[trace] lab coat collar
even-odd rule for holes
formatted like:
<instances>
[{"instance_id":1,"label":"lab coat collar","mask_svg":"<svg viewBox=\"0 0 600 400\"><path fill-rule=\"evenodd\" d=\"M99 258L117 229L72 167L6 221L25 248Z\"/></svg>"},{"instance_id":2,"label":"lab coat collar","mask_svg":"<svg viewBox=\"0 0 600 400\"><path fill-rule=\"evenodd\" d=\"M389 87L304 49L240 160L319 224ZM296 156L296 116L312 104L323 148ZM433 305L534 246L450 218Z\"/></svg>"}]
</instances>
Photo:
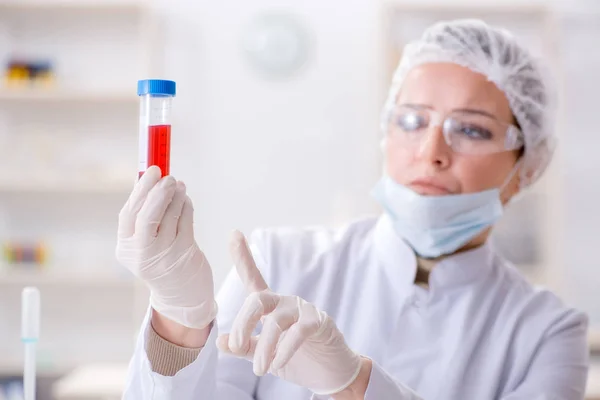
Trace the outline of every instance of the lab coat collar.
<instances>
[{"instance_id":1,"label":"lab coat collar","mask_svg":"<svg viewBox=\"0 0 600 400\"><path fill-rule=\"evenodd\" d=\"M493 263L493 254L488 243L477 248L443 257L435 266L429 276L429 286L431 294L441 289L461 286L484 278L491 270ZM386 271L392 282L396 282L401 290L414 286L417 268L417 260L413 250L395 231L390 217L385 213L380 216L375 227L374 240L378 257L384 265Z\"/></svg>"},{"instance_id":2,"label":"lab coat collar","mask_svg":"<svg viewBox=\"0 0 600 400\"><path fill-rule=\"evenodd\" d=\"M399 290L406 293L414 285L417 269L417 260L414 252L410 246L398 235L394 229L392 219L385 213L379 217L374 230L374 244L377 257L382 264L388 278L392 284L397 285Z\"/></svg>"},{"instance_id":3,"label":"lab coat collar","mask_svg":"<svg viewBox=\"0 0 600 400\"><path fill-rule=\"evenodd\" d=\"M492 252L489 244L485 243L479 247L447 256L441 259L435 266L431 272L429 278L429 285L432 292L440 289L460 286L476 282L485 278L492 270L494 253Z\"/></svg>"}]
</instances>

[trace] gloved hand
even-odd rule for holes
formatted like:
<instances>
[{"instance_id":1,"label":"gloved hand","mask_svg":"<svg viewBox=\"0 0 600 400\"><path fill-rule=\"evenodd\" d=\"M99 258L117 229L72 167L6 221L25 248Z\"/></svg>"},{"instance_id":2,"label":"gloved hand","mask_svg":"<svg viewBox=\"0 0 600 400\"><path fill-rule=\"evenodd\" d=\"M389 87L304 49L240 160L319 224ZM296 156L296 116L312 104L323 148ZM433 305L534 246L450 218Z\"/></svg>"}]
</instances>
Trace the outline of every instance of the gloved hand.
<instances>
[{"instance_id":1,"label":"gloved hand","mask_svg":"<svg viewBox=\"0 0 600 400\"><path fill-rule=\"evenodd\" d=\"M161 170L153 165L143 175L137 183L119 215L118 236L116 255L118 261L136 276L146 283L151 292L150 303L153 309L173 321L190 328L204 328L213 321L217 313L211 268L206 258L194 240L193 223L193 205L186 193L186 186L169 175L161 179Z\"/></svg>"},{"instance_id":2,"label":"gloved hand","mask_svg":"<svg viewBox=\"0 0 600 400\"><path fill-rule=\"evenodd\" d=\"M344 338L332 319L324 312L299 297L280 295L269 290L253 259L243 235L239 232L234 232L230 250L238 273L245 286L250 293L235 319L230 334L218 337L217 346L221 351L253 361L253 370L256 375L261 376L268 372L283 379L308 388L318 395L328 395L342 391L354 382L360 371L362 359L346 345ZM251 336L259 320L263 321L262 333L258 336Z\"/></svg>"}]
</instances>

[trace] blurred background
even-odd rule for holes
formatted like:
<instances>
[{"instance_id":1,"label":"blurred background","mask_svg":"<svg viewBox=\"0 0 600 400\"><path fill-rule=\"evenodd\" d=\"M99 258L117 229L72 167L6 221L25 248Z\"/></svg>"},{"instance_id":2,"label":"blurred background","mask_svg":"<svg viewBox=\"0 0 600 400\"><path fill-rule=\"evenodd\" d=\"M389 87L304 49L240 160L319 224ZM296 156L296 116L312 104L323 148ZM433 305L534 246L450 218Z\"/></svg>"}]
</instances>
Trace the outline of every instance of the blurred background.
<instances>
[{"instance_id":1,"label":"blurred background","mask_svg":"<svg viewBox=\"0 0 600 400\"><path fill-rule=\"evenodd\" d=\"M600 215L594 207L600 189L595 146L599 145L595 96L600 92L600 54L596 49L600 34L600 1L586 0L347 0L343 1L293 0L0 0L0 238L3 249L0 270L0 399L20 400L19 380L23 365L20 337L20 292L28 284L41 288L42 320L38 357L39 399L117 399L123 386L124 374L147 303L147 294L113 258L118 214L137 176L138 106L137 79L160 78L176 80L179 89L173 107L172 174L186 182L195 206L196 237L213 265L217 288L231 266L226 246L231 229L238 228L248 234L257 226L337 224L380 211L368 193L381 174L379 116L393 70L407 41L414 39L430 24L441 19L477 17L510 30L542 57L553 74L559 99L556 130L560 141L555 161L543 180L510 210L494 234L495 245L533 281L550 287L571 304L587 312L591 320L590 348L598 350L600 326L600 271L598 259ZM589 399L600 398L600 375L594 367L590 375Z\"/></svg>"}]
</instances>

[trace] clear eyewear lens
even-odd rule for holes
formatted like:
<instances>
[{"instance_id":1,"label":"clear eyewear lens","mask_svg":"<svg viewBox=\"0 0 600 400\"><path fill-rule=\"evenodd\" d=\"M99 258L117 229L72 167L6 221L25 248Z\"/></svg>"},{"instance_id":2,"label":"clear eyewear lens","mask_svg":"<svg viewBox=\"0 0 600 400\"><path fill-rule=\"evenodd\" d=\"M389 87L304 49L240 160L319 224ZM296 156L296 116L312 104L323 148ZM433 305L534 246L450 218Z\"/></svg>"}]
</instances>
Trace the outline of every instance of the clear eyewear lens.
<instances>
[{"instance_id":1,"label":"clear eyewear lens","mask_svg":"<svg viewBox=\"0 0 600 400\"><path fill-rule=\"evenodd\" d=\"M488 154L509 151L521 148L524 144L522 134L518 128L490 117L474 113L466 113L454 114L442 120L435 111L424 109L416 109L404 107L398 107L390 111L382 124L386 134L394 139L399 144L408 144L419 143L429 132L429 128L432 123L437 124L439 120L442 124L445 141L455 152L469 154Z\"/></svg>"},{"instance_id":2,"label":"clear eyewear lens","mask_svg":"<svg viewBox=\"0 0 600 400\"><path fill-rule=\"evenodd\" d=\"M469 154L490 154L514 150L522 147L521 133L516 127L491 118L486 116L474 115L462 115L447 118L444 123L444 135L447 142L455 152Z\"/></svg>"}]
</instances>

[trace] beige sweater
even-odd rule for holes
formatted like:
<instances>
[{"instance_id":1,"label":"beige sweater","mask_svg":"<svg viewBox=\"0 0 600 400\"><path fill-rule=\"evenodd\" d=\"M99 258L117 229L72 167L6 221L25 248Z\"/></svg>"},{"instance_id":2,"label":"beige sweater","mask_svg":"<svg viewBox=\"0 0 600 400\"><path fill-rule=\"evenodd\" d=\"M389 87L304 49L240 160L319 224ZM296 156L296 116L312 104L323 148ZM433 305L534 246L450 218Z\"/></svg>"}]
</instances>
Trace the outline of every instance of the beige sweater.
<instances>
[{"instance_id":1,"label":"beige sweater","mask_svg":"<svg viewBox=\"0 0 600 400\"><path fill-rule=\"evenodd\" d=\"M181 347L173 344L160 337L150 325L146 346L146 351L153 371L164 376L174 376L177 372L190 364L197 358L200 353L201 349L187 348ZM415 283L421 287L428 288L428 278L430 272L438 260L433 260L418 258L418 268Z\"/></svg>"},{"instance_id":2,"label":"beige sweater","mask_svg":"<svg viewBox=\"0 0 600 400\"><path fill-rule=\"evenodd\" d=\"M148 331L148 337L146 343L146 351L153 371L164 376L174 376L180 370L192 363L200 354L201 348L186 348L175 345L167 341L158 335L150 324Z\"/></svg>"}]
</instances>

